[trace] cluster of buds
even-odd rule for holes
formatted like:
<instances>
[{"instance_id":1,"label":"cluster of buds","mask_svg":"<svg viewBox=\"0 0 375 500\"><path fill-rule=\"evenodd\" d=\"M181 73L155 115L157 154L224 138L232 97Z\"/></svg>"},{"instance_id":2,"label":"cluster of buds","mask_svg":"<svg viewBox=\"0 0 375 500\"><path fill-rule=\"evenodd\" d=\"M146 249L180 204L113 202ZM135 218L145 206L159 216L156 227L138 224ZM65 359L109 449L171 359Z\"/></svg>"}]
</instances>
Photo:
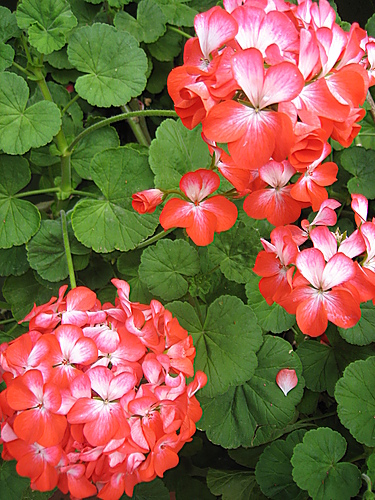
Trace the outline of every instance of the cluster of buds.
<instances>
[{"instance_id":1,"label":"cluster of buds","mask_svg":"<svg viewBox=\"0 0 375 500\"><path fill-rule=\"evenodd\" d=\"M195 424L201 417L201 407L193 394L208 381L205 373L197 372L194 377L193 363L195 352L191 336L159 302L153 299L149 306L129 301L129 285L124 281L113 279L119 295L114 304L106 303L101 305L94 292L85 287L78 287L65 294L67 286L61 287L58 299L54 297L46 304L34 307L24 320L29 322L29 331L12 342L1 345L0 363L3 377L7 387L0 395L0 407L2 415L1 437L3 445L2 457L6 460L17 459L17 473L30 478L32 490L49 491L56 487L73 497L84 498L96 495L101 499L116 500L125 494L132 496L135 484L151 481L179 463L178 452L186 442L190 441L196 429ZM186 377L193 378L188 385Z\"/></svg>"},{"instance_id":2,"label":"cluster of buds","mask_svg":"<svg viewBox=\"0 0 375 500\"><path fill-rule=\"evenodd\" d=\"M297 323L303 333L316 338L324 333L328 325L328 320L341 328L352 328L359 320L361 316L360 303L371 300L375 303L375 220L367 221L368 200L361 194L352 194L352 208L354 212L357 228L349 237L338 232L332 233L327 226L335 225L337 218L334 210L341 205L336 201L328 199L322 205L314 220L310 223L306 220L302 221L301 228L291 225L276 227L271 233L271 243L261 238L264 250L258 254L253 271L261 277L259 288L268 304L277 303L296 316ZM311 248L299 248L309 239L312 244Z\"/></svg>"}]
</instances>

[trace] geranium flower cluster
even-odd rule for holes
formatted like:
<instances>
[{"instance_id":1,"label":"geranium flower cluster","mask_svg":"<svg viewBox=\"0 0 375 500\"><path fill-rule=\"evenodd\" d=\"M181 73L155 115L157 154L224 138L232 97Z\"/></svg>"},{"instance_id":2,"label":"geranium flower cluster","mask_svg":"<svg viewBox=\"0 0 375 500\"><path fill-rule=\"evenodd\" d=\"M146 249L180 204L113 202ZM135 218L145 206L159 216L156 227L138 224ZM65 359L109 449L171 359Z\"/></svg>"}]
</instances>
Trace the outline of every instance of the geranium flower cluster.
<instances>
[{"instance_id":1,"label":"geranium flower cluster","mask_svg":"<svg viewBox=\"0 0 375 500\"><path fill-rule=\"evenodd\" d=\"M183 124L190 129L201 123L203 127L203 136L213 156L212 169L216 169L235 187L235 197L247 196L244 202L244 211L252 218L266 218L274 225L290 224L298 219L302 208L311 206L315 212L328 197L326 187L335 182L338 168L335 163L326 160L332 150L327 139L332 138L345 147L349 146L360 129L359 121L365 116L365 110L359 106L364 103L369 86L375 84L375 41L355 22L347 33L336 22L336 13L327 0L320 0L319 4L308 0L298 0L298 6L279 0L224 0L224 9L217 6L196 16L194 25L197 36L188 40L185 46L183 66L173 69L168 78L168 90ZM160 221L163 227L188 227L191 223L191 211L183 212L181 203L174 201L162 214ZM211 234L228 229L230 218L225 226L216 228L211 210L203 209L200 197L187 194L184 181L181 191L198 207L193 210L201 215L195 217L203 232L209 226ZM187 233L197 245L208 244L213 240L207 237L201 240L195 237L198 232ZM169 194L158 191L158 204ZM172 206L178 215L169 217ZM140 208L139 203L133 203L134 209ZM205 197L214 192L205 190ZM223 143L227 144L227 148L219 147ZM199 191L195 180L195 193ZM232 205L231 216L236 211ZM136 199L145 195L138 193ZM147 212L146 204L141 206Z\"/></svg>"},{"instance_id":2,"label":"geranium flower cluster","mask_svg":"<svg viewBox=\"0 0 375 500\"><path fill-rule=\"evenodd\" d=\"M269 305L275 302L282 306L291 314L296 314L297 323L303 333L316 338L324 333L328 325L328 320L340 327L347 328L353 327L361 317L360 303L372 300L375 304L375 219L366 223L368 203L364 195L352 194L352 206L358 228L348 237L338 232L332 233L327 226L335 225L337 217L334 210L341 205L336 201L328 199L322 205L314 220L310 223L306 220L302 220L301 227L293 226L276 227L271 233L271 243L261 238L264 250L258 254L253 271L262 277L258 287ZM301 249L301 245L309 240L313 247Z\"/></svg>"},{"instance_id":3,"label":"geranium flower cluster","mask_svg":"<svg viewBox=\"0 0 375 500\"><path fill-rule=\"evenodd\" d=\"M3 377L7 387L0 395L0 407L2 415L1 437L3 445L2 457L6 460L17 459L17 473L31 478L31 488L42 491L49 491L56 487L76 498L96 497L111 500L118 499L125 493L131 497L136 483L151 481L179 463L178 452L186 442L190 441L202 412L194 395L199 388L206 384L207 376L199 371L188 385L185 378L194 376L193 363L195 352L191 337L159 302L153 299L149 306L129 301L129 285L124 281L113 279L119 295L114 306L109 303L101 305L94 292L85 287L77 287L64 296L67 286L61 287L58 299L54 297L46 304L35 307L23 320L29 322L29 332L6 345L2 343L0 361Z\"/></svg>"}]
</instances>

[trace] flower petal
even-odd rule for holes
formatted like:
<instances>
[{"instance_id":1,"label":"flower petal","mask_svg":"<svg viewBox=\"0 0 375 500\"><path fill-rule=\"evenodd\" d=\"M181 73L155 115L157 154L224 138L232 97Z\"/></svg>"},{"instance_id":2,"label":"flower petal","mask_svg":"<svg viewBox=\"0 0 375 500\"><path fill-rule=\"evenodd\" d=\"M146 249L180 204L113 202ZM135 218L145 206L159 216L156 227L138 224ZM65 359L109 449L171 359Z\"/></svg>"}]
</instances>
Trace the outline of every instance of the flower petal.
<instances>
[{"instance_id":1,"label":"flower petal","mask_svg":"<svg viewBox=\"0 0 375 500\"><path fill-rule=\"evenodd\" d=\"M283 369L278 372L278 373L276 377L276 382L277 384L283 392L285 396L294 388L296 387L298 383L298 379L296 373L294 369Z\"/></svg>"}]
</instances>

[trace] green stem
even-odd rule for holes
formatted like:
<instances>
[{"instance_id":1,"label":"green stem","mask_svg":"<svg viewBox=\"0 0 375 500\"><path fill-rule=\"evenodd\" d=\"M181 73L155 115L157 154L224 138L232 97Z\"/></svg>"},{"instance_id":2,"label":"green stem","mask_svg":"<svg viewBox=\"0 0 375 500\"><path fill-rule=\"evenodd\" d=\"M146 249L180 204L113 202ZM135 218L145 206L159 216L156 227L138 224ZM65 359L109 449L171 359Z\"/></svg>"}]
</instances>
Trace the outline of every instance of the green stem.
<instances>
[{"instance_id":1,"label":"green stem","mask_svg":"<svg viewBox=\"0 0 375 500\"><path fill-rule=\"evenodd\" d=\"M60 213L62 225L63 237L65 252L67 260L71 289L76 288L76 283L73 264L69 241L67 225L66 215L64 210L61 210Z\"/></svg>"},{"instance_id":2,"label":"green stem","mask_svg":"<svg viewBox=\"0 0 375 500\"><path fill-rule=\"evenodd\" d=\"M151 140L145 135L139 122L139 117L134 117L136 118L131 118L127 119L127 121L133 133L139 144L149 147L151 143ZM121 110L125 113L129 113L133 111L126 105L125 106L121 106Z\"/></svg>"},{"instance_id":3,"label":"green stem","mask_svg":"<svg viewBox=\"0 0 375 500\"><path fill-rule=\"evenodd\" d=\"M194 37L179 29L173 26L168 25L168 29L177 33L185 37L186 38L191 39L189 38L194 38Z\"/></svg>"},{"instance_id":4,"label":"green stem","mask_svg":"<svg viewBox=\"0 0 375 500\"><path fill-rule=\"evenodd\" d=\"M0 301L0 309L3 309L10 310L10 306L7 302L3 301Z\"/></svg>"},{"instance_id":5,"label":"green stem","mask_svg":"<svg viewBox=\"0 0 375 500\"><path fill-rule=\"evenodd\" d=\"M17 322L17 320L13 318L8 319L2 320L0 322L0 325L3 325L8 324L13 322Z\"/></svg>"},{"instance_id":6,"label":"green stem","mask_svg":"<svg viewBox=\"0 0 375 500\"><path fill-rule=\"evenodd\" d=\"M71 105L75 103L80 97L77 93L67 104L62 110L61 113L62 117L63 116Z\"/></svg>"},{"instance_id":7,"label":"green stem","mask_svg":"<svg viewBox=\"0 0 375 500\"><path fill-rule=\"evenodd\" d=\"M304 419L298 421L298 423L302 423L315 422L313 421L324 419L332 416L336 416L337 415L337 411L333 411L331 412L327 412L326 414L318 416L308 418Z\"/></svg>"},{"instance_id":8,"label":"green stem","mask_svg":"<svg viewBox=\"0 0 375 500\"><path fill-rule=\"evenodd\" d=\"M139 116L147 116L170 117L174 118L178 117L177 113L173 110L141 110L127 113L123 113L106 119L92 125L81 132L70 144L67 149L68 152L71 153L76 145L85 137L92 132L106 126L120 121Z\"/></svg>"},{"instance_id":9,"label":"green stem","mask_svg":"<svg viewBox=\"0 0 375 500\"><path fill-rule=\"evenodd\" d=\"M145 241L136 246L135 249L140 249L145 247L165 237L172 232L175 228L172 228L166 231L162 231Z\"/></svg>"},{"instance_id":10,"label":"green stem","mask_svg":"<svg viewBox=\"0 0 375 500\"><path fill-rule=\"evenodd\" d=\"M18 322L17 322L6 332L2 332L2 335L5 335L11 338L12 339L14 338L12 334L13 331L16 330L19 325L18 326Z\"/></svg>"},{"instance_id":11,"label":"green stem","mask_svg":"<svg viewBox=\"0 0 375 500\"><path fill-rule=\"evenodd\" d=\"M372 491L372 484L371 480L367 474L362 473L361 477L365 482L367 486L367 491Z\"/></svg>"},{"instance_id":12,"label":"green stem","mask_svg":"<svg viewBox=\"0 0 375 500\"><path fill-rule=\"evenodd\" d=\"M13 196L15 198L22 198L30 196L48 193L56 193L60 191L60 188L56 187L54 188L48 188L30 191L22 192L18 193Z\"/></svg>"},{"instance_id":13,"label":"green stem","mask_svg":"<svg viewBox=\"0 0 375 500\"><path fill-rule=\"evenodd\" d=\"M78 195L87 197L96 199L100 199L101 196L95 193L88 192L84 191L76 190L71 190L71 194L74 195Z\"/></svg>"},{"instance_id":14,"label":"green stem","mask_svg":"<svg viewBox=\"0 0 375 500\"><path fill-rule=\"evenodd\" d=\"M71 168L70 157L71 153L68 148L68 144L63 131L61 127L60 130L54 138L56 142L58 149L61 154L61 182L60 186L61 192L61 197L63 200L68 198L70 196L71 188ZM43 74L40 68L34 68L34 75L38 78L37 83L41 91L43 96L47 101L54 102Z\"/></svg>"},{"instance_id":15,"label":"green stem","mask_svg":"<svg viewBox=\"0 0 375 500\"><path fill-rule=\"evenodd\" d=\"M32 60L28 46L27 40L26 39L23 33L21 37L21 38L23 46L25 51L26 57L30 65L33 61Z\"/></svg>"},{"instance_id":16,"label":"green stem","mask_svg":"<svg viewBox=\"0 0 375 500\"><path fill-rule=\"evenodd\" d=\"M31 72L30 72L26 69L17 63L13 61L12 64L12 65L20 71L28 76L33 76Z\"/></svg>"}]
</instances>

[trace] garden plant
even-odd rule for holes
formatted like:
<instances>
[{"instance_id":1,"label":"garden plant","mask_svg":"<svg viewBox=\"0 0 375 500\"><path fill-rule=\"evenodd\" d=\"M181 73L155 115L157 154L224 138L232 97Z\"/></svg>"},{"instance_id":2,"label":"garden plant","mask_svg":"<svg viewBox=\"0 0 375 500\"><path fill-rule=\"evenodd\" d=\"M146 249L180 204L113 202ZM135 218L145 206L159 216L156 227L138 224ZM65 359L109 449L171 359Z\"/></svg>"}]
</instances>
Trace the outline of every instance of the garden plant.
<instances>
[{"instance_id":1,"label":"garden plant","mask_svg":"<svg viewBox=\"0 0 375 500\"><path fill-rule=\"evenodd\" d=\"M370 90L375 83L375 13L364 26L341 19L335 2L326 0L133 0L20 0L14 12L0 5L0 396L1 432L0 499L85 498L155 500L262 500L318 500L375 499L375 104Z\"/></svg>"}]
</instances>

